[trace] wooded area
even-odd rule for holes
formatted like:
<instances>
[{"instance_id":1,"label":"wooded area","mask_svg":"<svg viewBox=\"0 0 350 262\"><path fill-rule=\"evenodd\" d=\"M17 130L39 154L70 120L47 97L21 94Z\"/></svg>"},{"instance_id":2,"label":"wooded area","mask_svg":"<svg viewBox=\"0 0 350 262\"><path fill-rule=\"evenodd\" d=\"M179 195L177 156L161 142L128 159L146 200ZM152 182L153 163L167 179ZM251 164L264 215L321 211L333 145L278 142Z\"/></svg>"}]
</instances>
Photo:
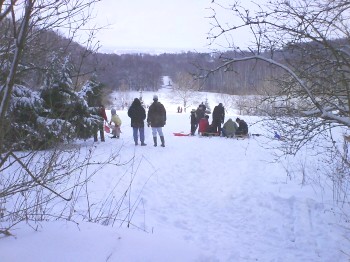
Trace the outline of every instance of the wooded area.
<instances>
[{"instance_id":1,"label":"wooded area","mask_svg":"<svg viewBox=\"0 0 350 262\"><path fill-rule=\"evenodd\" d=\"M62 57L69 56L73 66L72 77L77 91L83 83L94 75L98 81L105 85L107 90L141 90L145 91L156 90L161 86L161 77L165 75L174 79L178 73L189 73L195 76L204 68L216 68L224 57L230 57L237 54L229 52L222 54L197 53L193 52L154 55L146 54L124 54L120 55L99 53L94 47L84 47L51 30L40 30L25 50L23 56L16 81L20 84L24 84L32 89L37 90L42 87L45 73L54 55ZM211 75L199 85L199 89L203 91L220 92L230 94L256 94L259 89L267 84L265 80L271 79L271 76L276 75L278 71L265 63L251 61L234 64L230 70L223 70ZM12 26L8 20L3 20L0 29L1 33L6 36ZM0 82L4 81L5 69L0 76ZM2 60L2 68L5 68L6 61Z\"/></svg>"}]
</instances>

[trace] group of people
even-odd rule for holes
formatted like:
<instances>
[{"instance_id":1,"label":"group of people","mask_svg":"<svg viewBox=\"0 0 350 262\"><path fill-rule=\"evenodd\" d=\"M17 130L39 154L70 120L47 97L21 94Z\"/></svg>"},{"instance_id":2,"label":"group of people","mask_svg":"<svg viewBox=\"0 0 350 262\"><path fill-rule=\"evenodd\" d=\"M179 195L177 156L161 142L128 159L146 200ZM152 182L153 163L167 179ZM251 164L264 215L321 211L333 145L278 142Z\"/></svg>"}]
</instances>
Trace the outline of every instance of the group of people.
<instances>
[{"instance_id":1,"label":"group of people","mask_svg":"<svg viewBox=\"0 0 350 262\"><path fill-rule=\"evenodd\" d=\"M224 124L225 116L225 109L221 102L216 106L214 108L212 115L212 122L213 123L209 124L209 116L205 112L205 106L202 102L197 109L192 109L190 118L191 120L191 135L194 135L198 127L198 134L205 136L208 135L215 135L228 137L239 136L243 136L248 134L248 126L246 122L240 118L236 118L236 123L230 117Z\"/></svg>"},{"instance_id":2,"label":"group of people","mask_svg":"<svg viewBox=\"0 0 350 262\"><path fill-rule=\"evenodd\" d=\"M105 141L104 130L104 121L108 123L107 115L106 114L105 108L102 104L98 107L98 111L97 113L103 120L99 123L98 127L98 132L95 132L94 133L94 141L97 142L98 140L98 133L99 131L101 141L103 142ZM113 136L110 138L119 138L121 132L120 127L122 123L120 117L116 114L116 110L112 108L111 113L111 122L110 120L109 124L111 127Z\"/></svg>"},{"instance_id":3,"label":"group of people","mask_svg":"<svg viewBox=\"0 0 350 262\"><path fill-rule=\"evenodd\" d=\"M165 141L163 132L162 128L166 125L166 112L165 108L162 103L158 102L158 96L154 94L153 99L153 103L148 107L147 121L146 118L146 111L143 106L139 98L135 98L128 110L128 115L131 120L131 126L133 129L133 136L135 144L137 146L140 138L141 146L146 146L144 129L145 125L144 121L146 120L148 127L152 126L152 133L154 145L156 148L157 144L157 134L159 135L162 147L165 147ZM112 128L112 138L119 138L121 132L120 127L122 122L120 118L116 113L116 109L111 109L111 120L109 124ZM108 123L105 109L102 105L99 109L99 115ZM103 126L103 122L99 125L99 129L101 141L105 141L104 134ZM97 142L97 131L94 136L94 141Z\"/></svg>"},{"instance_id":4,"label":"group of people","mask_svg":"<svg viewBox=\"0 0 350 262\"><path fill-rule=\"evenodd\" d=\"M206 106L202 103L197 107L199 108L191 110L191 135L194 135L198 127L198 134L204 135L215 135L228 137L239 136L243 136L248 134L248 125L243 119L237 118L235 122L230 118L225 122L225 109L221 102L214 109L212 115L212 123L209 125L209 115L206 114ZM146 111L139 98L135 98L128 110L128 115L131 120L131 126L133 129L133 136L135 145L138 145L140 139L141 146L146 146L144 129L145 125L144 121L146 120L148 127L152 127L152 135L155 148L158 144L157 137L158 134L160 138L161 146L165 148L165 141L162 128L166 125L166 111L164 105L158 101L158 95L153 95L153 103L148 107L147 121L146 118ZM111 109L111 120L109 124L112 128L112 138L119 138L121 132L120 127L122 123L120 118L116 113L116 109ZM99 114L108 124L108 122L105 110L102 105L99 109ZM103 121L99 127L101 141L105 141L103 126ZM97 131L94 136L94 141L97 141Z\"/></svg>"}]
</instances>

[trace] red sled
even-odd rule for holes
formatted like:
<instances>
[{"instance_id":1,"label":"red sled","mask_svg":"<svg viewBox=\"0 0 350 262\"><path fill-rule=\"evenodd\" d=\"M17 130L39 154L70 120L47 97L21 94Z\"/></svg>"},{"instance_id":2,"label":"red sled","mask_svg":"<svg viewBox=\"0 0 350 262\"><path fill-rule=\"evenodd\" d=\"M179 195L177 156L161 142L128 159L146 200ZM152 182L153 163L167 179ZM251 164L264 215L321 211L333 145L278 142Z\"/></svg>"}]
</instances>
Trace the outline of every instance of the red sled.
<instances>
[{"instance_id":1,"label":"red sled","mask_svg":"<svg viewBox=\"0 0 350 262\"><path fill-rule=\"evenodd\" d=\"M104 130L106 133L110 133L110 127L109 126L105 124L104 126Z\"/></svg>"},{"instance_id":2,"label":"red sled","mask_svg":"<svg viewBox=\"0 0 350 262\"><path fill-rule=\"evenodd\" d=\"M174 133L173 132L174 136L189 136L190 134L191 133L186 134L182 132L178 133Z\"/></svg>"}]
</instances>

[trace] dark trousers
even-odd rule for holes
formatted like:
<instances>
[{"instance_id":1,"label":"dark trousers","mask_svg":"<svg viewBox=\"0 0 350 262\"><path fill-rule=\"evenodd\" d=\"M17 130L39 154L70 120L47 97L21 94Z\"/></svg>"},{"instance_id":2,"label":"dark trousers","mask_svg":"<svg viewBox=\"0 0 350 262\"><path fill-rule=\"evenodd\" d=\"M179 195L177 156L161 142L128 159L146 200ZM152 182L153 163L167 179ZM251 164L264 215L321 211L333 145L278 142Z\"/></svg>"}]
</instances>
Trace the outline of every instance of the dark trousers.
<instances>
[{"instance_id":1,"label":"dark trousers","mask_svg":"<svg viewBox=\"0 0 350 262\"><path fill-rule=\"evenodd\" d=\"M221 121L219 120L213 120L212 125L214 131L215 129L215 132L219 132L217 133L221 134Z\"/></svg>"},{"instance_id":2,"label":"dark trousers","mask_svg":"<svg viewBox=\"0 0 350 262\"><path fill-rule=\"evenodd\" d=\"M196 130L198 126L198 124L196 123L192 123L191 126L191 135L194 135Z\"/></svg>"},{"instance_id":3,"label":"dark trousers","mask_svg":"<svg viewBox=\"0 0 350 262\"><path fill-rule=\"evenodd\" d=\"M98 141L98 132L99 132L100 133L100 137L101 141L105 141L104 130L104 128L103 123L99 125L99 130L94 135L94 141L96 142Z\"/></svg>"}]
</instances>

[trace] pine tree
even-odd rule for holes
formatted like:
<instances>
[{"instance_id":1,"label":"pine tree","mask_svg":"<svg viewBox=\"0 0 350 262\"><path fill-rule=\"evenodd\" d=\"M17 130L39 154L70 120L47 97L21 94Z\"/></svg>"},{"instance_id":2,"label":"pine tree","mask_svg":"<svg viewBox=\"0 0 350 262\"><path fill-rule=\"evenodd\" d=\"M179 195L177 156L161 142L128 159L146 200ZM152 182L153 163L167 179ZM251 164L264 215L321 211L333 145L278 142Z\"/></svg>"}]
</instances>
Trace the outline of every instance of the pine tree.
<instances>
[{"instance_id":1,"label":"pine tree","mask_svg":"<svg viewBox=\"0 0 350 262\"><path fill-rule=\"evenodd\" d=\"M78 138L86 139L92 137L97 131L101 118L98 114L94 106L101 99L103 86L95 81L91 80L87 82L79 93L73 90L72 85L71 73L73 69L70 63L68 57L61 59L55 54L47 71L45 84L40 91L34 91L21 85L15 85L12 95L10 108L7 113L7 119L5 124L6 139L5 148L14 150L33 149L40 149L49 147L59 142L63 142ZM93 106L88 107L90 102L84 99L93 101Z\"/></svg>"},{"instance_id":2,"label":"pine tree","mask_svg":"<svg viewBox=\"0 0 350 262\"><path fill-rule=\"evenodd\" d=\"M73 90L72 85L71 73L73 69L68 57L61 59L56 55L53 55L52 61L48 69L46 77L45 85L42 90L41 96L45 102L45 107L50 110L49 117L57 119L61 119L64 126L60 135L66 139L76 138L81 138L85 139L91 137L97 128L99 119L95 112L92 112L89 108L87 103L81 95Z\"/></svg>"},{"instance_id":3,"label":"pine tree","mask_svg":"<svg viewBox=\"0 0 350 262\"><path fill-rule=\"evenodd\" d=\"M96 76L92 76L84 85L79 93L79 96L86 101L89 108L89 111L91 115L90 120L92 122L100 122L100 123L104 121L102 117L99 114L99 108L102 104L102 100L104 84L98 82ZM90 129L92 130L92 134L96 133L98 130L98 124L97 126L93 125L94 126Z\"/></svg>"}]
</instances>

